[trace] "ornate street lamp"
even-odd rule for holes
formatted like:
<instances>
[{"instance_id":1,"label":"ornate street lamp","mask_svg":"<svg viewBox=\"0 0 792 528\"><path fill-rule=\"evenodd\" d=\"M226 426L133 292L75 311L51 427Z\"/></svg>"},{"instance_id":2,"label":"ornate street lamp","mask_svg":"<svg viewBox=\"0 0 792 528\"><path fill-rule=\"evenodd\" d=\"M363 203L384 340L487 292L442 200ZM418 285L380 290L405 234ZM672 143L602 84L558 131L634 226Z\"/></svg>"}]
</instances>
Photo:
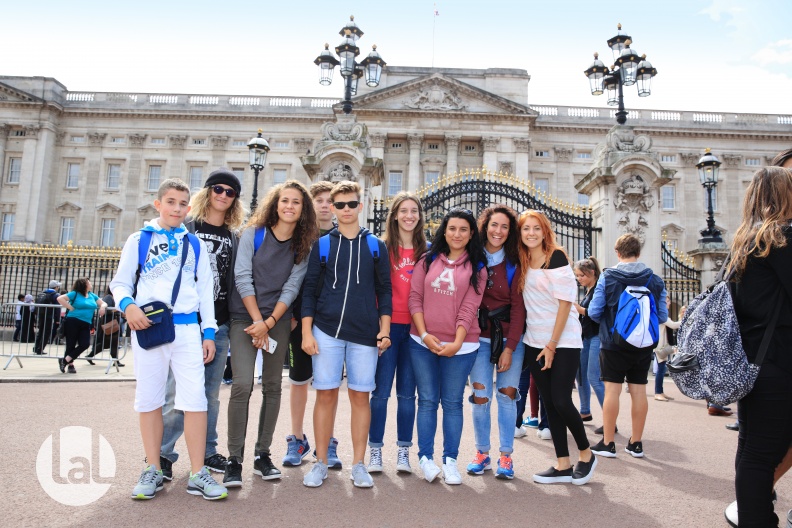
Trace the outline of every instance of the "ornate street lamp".
<instances>
[{"instance_id":1,"label":"ornate street lamp","mask_svg":"<svg viewBox=\"0 0 792 528\"><path fill-rule=\"evenodd\" d=\"M357 94L358 82L360 78L365 77L366 84L371 87L375 87L379 85L382 69L386 64L377 51L375 44L371 53L358 64L355 59L360 53L360 49L356 43L363 33L354 21L354 17L350 16L350 22L341 29L340 34L343 38L341 42L335 49L337 59L329 49L329 44L325 44L325 49L313 62L319 66L319 83L325 86L331 84L334 68L338 66L345 83L345 95L343 103L343 111L347 114L351 113L353 104L350 98Z\"/></svg>"},{"instance_id":2,"label":"ornate street lamp","mask_svg":"<svg viewBox=\"0 0 792 528\"><path fill-rule=\"evenodd\" d=\"M262 129L258 129L258 134L248 142L250 161L250 166L254 173L254 185L251 203L251 213L256 211L257 204L257 186L259 173L263 170L266 162L266 158L270 148L267 141L262 136Z\"/></svg>"},{"instance_id":3,"label":"ornate street lamp","mask_svg":"<svg viewBox=\"0 0 792 528\"><path fill-rule=\"evenodd\" d=\"M708 200L708 205L707 228L700 232L703 238L698 241L702 243L722 243L721 233L715 226L713 210L713 201L712 197L713 191L717 186L719 169L721 162L712 154L710 149L707 148L704 155L696 165L699 172L700 181L703 187L707 190Z\"/></svg>"},{"instance_id":4,"label":"ornate street lamp","mask_svg":"<svg viewBox=\"0 0 792 528\"><path fill-rule=\"evenodd\" d=\"M641 98L651 95L651 79L657 74L657 70L646 59L645 55L640 56L630 47L632 40L630 36L621 33L621 24L618 24L618 34L606 42L613 52L614 63L609 69L599 58L598 52L594 54L594 62L583 72L589 79L592 95L600 95L606 90L608 94L608 106L619 106L616 115L617 124L625 125L628 112L624 109L623 87L638 83L638 94Z\"/></svg>"}]
</instances>

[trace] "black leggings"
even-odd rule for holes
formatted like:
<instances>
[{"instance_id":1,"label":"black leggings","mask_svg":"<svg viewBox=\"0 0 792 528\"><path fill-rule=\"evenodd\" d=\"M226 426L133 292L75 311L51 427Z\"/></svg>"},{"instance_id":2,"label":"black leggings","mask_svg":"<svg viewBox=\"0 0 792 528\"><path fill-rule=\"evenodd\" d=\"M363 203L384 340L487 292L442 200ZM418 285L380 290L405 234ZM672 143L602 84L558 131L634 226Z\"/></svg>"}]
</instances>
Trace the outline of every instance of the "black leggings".
<instances>
[{"instance_id":1,"label":"black leggings","mask_svg":"<svg viewBox=\"0 0 792 528\"><path fill-rule=\"evenodd\" d=\"M548 415L550 429L557 458L569 457L566 428L571 432L579 450L585 450L590 446L580 414L573 402L572 395L573 384L580 364L580 349L564 348L557 348L552 364L550 369L542 371L536 359L542 349L525 346L525 363L530 369Z\"/></svg>"},{"instance_id":2,"label":"black leggings","mask_svg":"<svg viewBox=\"0 0 792 528\"><path fill-rule=\"evenodd\" d=\"M77 358L86 350L90 347L90 332L91 324L74 317L68 317L63 320L66 343L64 357L69 356L73 360Z\"/></svg>"},{"instance_id":3,"label":"black leggings","mask_svg":"<svg viewBox=\"0 0 792 528\"><path fill-rule=\"evenodd\" d=\"M787 452L792 441L792 375L765 360L752 391L738 403L739 436L735 462L736 470L735 484L739 515L740 527L762 527L778 525L778 517L774 512L771 498L774 472Z\"/></svg>"}]
</instances>

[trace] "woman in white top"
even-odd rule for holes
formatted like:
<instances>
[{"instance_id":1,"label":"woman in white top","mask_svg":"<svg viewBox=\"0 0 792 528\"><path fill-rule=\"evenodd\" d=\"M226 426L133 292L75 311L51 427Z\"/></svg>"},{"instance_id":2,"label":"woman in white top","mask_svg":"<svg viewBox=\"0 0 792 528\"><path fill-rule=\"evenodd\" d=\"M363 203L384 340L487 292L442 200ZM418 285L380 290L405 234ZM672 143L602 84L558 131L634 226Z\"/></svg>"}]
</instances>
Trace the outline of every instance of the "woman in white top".
<instances>
[{"instance_id":1,"label":"woman in white top","mask_svg":"<svg viewBox=\"0 0 792 528\"><path fill-rule=\"evenodd\" d=\"M530 210L521 214L518 223L521 240L519 249L521 275L520 279L527 313L527 325L524 340L525 346L525 362L530 369L547 410L557 461L556 465L533 476L535 483L561 483L586 484L592 476L597 463L590 447L580 415L572 400L572 389L580 361L580 352L582 347L581 328L573 303L577 300L577 286L574 274L566 253L557 243L549 221L545 215L537 211ZM570 461L566 429L572 433L580 453L577 465L573 468Z\"/></svg>"}]
</instances>

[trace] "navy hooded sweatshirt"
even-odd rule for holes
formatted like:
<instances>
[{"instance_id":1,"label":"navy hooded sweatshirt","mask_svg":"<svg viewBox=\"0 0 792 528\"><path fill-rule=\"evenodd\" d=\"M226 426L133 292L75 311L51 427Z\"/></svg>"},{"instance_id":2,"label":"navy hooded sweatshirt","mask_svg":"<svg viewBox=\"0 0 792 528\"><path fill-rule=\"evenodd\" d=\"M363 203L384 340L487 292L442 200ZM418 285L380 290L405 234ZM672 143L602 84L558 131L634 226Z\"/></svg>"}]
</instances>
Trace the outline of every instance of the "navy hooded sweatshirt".
<instances>
[{"instance_id":1,"label":"navy hooded sweatshirt","mask_svg":"<svg viewBox=\"0 0 792 528\"><path fill-rule=\"evenodd\" d=\"M315 296L322 269L319 256L319 242L315 243L309 257L308 267L303 286L302 317L314 317L313 324L324 333L335 338L366 346L377 346L376 338L379 331L379 317L392 315L391 285L388 253L384 242L378 240L380 258L376 265L365 238L370 231L361 227L355 239L347 239L336 228L329 232L330 244L320 295Z\"/></svg>"}]
</instances>

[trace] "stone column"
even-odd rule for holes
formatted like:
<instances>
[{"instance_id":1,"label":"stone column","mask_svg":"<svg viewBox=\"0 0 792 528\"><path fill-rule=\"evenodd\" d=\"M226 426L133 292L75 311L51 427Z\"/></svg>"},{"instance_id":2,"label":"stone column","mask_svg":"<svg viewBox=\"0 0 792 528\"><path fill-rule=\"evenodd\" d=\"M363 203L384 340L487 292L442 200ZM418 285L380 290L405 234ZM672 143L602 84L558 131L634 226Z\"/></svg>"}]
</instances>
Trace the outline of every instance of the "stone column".
<instances>
[{"instance_id":1,"label":"stone column","mask_svg":"<svg viewBox=\"0 0 792 528\"><path fill-rule=\"evenodd\" d=\"M459 146L461 139L461 135L453 134L446 134L445 137L446 150L447 154L446 170L446 174L449 175L456 173L458 170L458 160Z\"/></svg>"},{"instance_id":2,"label":"stone column","mask_svg":"<svg viewBox=\"0 0 792 528\"><path fill-rule=\"evenodd\" d=\"M424 137L424 134L408 134L409 150L409 158L408 181L407 190L410 192L415 192L420 186L421 177L420 172L420 159L421 149Z\"/></svg>"},{"instance_id":3,"label":"stone column","mask_svg":"<svg viewBox=\"0 0 792 528\"><path fill-rule=\"evenodd\" d=\"M0 123L0 188L5 184L5 174L6 168L5 151L7 139L8 131L8 126L4 123Z\"/></svg>"},{"instance_id":4,"label":"stone column","mask_svg":"<svg viewBox=\"0 0 792 528\"><path fill-rule=\"evenodd\" d=\"M169 138L171 147L167 170L168 178L183 178L183 150L187 135L171 135ZM163 173L162 178L166 177Z\"/></svg>"},{"instance_id":5,"label":"stone column","mask_svg":"<svg viewBox=\"0 0 792 528\"><path fill-rule=\"evenodd\" d=\"M572 158L572 149L564 147L554 147L556 163L556 179L554 188L551 188L551 193L557 198L564 201L572 203L577 203L576 196L573 197L571 193L574 188L574 179L572 173L570 162Z\"/></svg>"},{"instance_id":6,"label":"stone column","mask_svg":"<svg viewBox=\"0 0 792 528\"><path fill-rule=\"evenodd\" d=\"M514 173L516 177L522 181L527 182L530 180L529 164L529 157L531 144L531 140L528 138L513 138L513 142L516 153L515 156L515 164Z\"/></svg>"},{"instance_id":7,"label":"stone column","mask_svg":"<svg viewBox=\"0 0 792 528\"><path fill-rule=\"evenodd\" d=\"M226 165L226 161L225 152L228 140L228 136L210 136L210 140L212 145L212 164L206 175L207 179L209 174L216 169Z\"/></svg>"},{"instance_id":8,"label":"stone column","mask_svg":"<svg viewBox=\"0 0 792 528\"><path fill-rule=\"evenodd\" d=\"M484 167L491 171L497 171L497 152L500 139L498 137L486 136L481 138L481 142L483 147L483 158L482 163Z\"/></svg>"},{"instance_id":9,"label":"stone column","mask_svg":"<svg viewBox=\"0 0 792 528\"><path fill-rule=\"evenodd\" d=\"M19 209L15 222L12 238L32 242L36 242L36 223L42 189L44 188L43 176L41 170L42 160L38 160L39 124L25 126L25 138L23 149L21 167L21 174L19 186L17 203L26 205Z\"/></svg>"},{"instance_id":10,"label":"stone column","mask_svg":"<svg viewBox=\"0 0 792 528\"><path fill-rule=\"evenodd\" d=\"M120 216L117 232L123 237L141 227L138 223L138 216L139 208L146 205L151 205L151 196L142 191L147 188L148 174L143 172L142 161L142 148L145 143L145 134L140 141L131 141L129 164L127 172L127 180L121 185L125 192L122 202L123 211Z\"/></svg>"},{"instance_id":11,"label":"stone column","mask_svg":"<svg viewBox=\"0 0 792 528\"><path fill-rule=\"evenodd\" d=\"M94 212L99 204L98 202L100 190L104 188L103 180L100 166L104 141L107 135L106 133L88 133L89 145L85 159L85 170L80 176L80 194L82 210L91 213L82 215L75 234L75 240L89 240L96 241L96 234L100 231L101 219Z\"/></svg>"},{"instance_id":12,"label":"stone column","mask_svg":"<svg viewBox=\"0 0 792 528\"><path fill-rule=\"evenodd\" d=\"M379 160L381 165L384 159L385 144L387 140L387 133L369 133L368 138L370 147L369 152L369 157L373 160ZM387 184L384 178L380 178L383 179L379 186L379 191L377 191L371 186L371 193L366 202L366 207L365 211L367 216L373 199L380 199L388 191L384 188Z\"/></svg>"}]
</instances>

